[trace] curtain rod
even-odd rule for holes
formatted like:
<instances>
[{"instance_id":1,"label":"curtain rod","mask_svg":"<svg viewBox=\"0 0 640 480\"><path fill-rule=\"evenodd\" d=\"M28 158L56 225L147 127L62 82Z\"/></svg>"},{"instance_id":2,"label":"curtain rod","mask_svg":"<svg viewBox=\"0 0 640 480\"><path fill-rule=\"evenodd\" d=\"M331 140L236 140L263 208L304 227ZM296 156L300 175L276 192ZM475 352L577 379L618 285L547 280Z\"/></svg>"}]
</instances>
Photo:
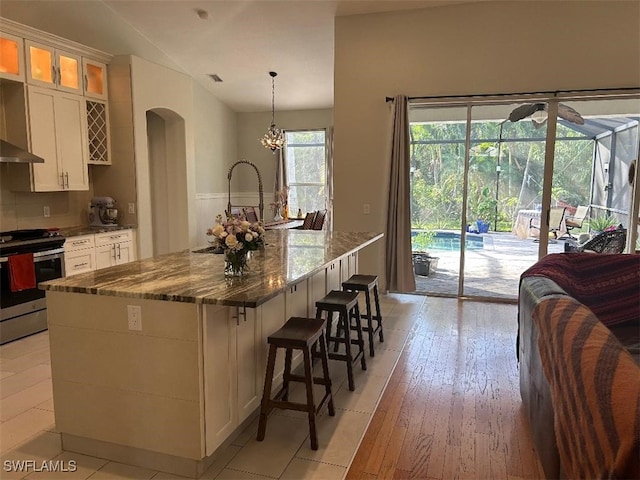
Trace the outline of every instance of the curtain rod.
<instances>
[{"instance_id":1,"label":"curtain rod","mask_svg":"<svg viewBox=\"0 0 640 480\"><path fill-rule=\"evenodd\" d=\"M496 93L492 94L451 95L428 96L414 97L408 97L408 101L417 100L426 100L461 99L488 98L522 96L550 95L557 96L561 94L599 93L606 92L612 93L619 92L640 92L640 86L638 87L627 87L603 89L589 89L567 90L560 90L533 92ZM385 97L385 102L393 102L395 97L387 97Z\"/></svg>"}]
</instances>

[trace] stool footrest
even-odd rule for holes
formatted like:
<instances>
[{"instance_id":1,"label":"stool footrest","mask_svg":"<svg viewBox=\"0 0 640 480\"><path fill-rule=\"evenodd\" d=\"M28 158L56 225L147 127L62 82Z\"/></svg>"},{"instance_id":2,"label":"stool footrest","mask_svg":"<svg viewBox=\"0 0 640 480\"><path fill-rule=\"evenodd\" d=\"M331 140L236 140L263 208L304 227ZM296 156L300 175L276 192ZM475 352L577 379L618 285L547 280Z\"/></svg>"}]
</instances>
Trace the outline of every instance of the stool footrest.
<instances>
[{"instance_id":1,"label":"stool footrest","mask_svg":"<svg viewBox=\"0 0 640 480\"><path fill-rule=\"evenodd\" d=\"M306 381L305 377L300 375L290 374L287 378L288 381L293 381L303 383L307 382ZM330 379L326 382L324 378L320 377L313 377L313 383L319 385L331 385Z\"/></svg>"},{"instance_id":2,"label":"stool footrest","mask_svg":"<svg viewBox=\"0 0 640 480\"><path fill-rule=\"evenodd\" d=\"M291 402L287 401L279 400L273 400L273 399L269 401L269 408L273 408L286 409L308 412L309 410L308 406L305 404ZM315 410L315 405L314 408Z\"/></svg>"}]
</instances>

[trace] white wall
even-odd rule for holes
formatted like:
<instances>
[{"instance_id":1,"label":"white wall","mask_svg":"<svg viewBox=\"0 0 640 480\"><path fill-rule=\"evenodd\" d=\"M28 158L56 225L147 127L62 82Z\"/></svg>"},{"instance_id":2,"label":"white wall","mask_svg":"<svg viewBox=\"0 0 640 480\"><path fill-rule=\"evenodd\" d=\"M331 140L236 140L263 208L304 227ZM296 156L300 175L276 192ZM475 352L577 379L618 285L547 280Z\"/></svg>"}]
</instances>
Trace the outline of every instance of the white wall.
<instances>
[{"instance_id":1,"label":"white wall","mask_svg":"<svg viewBox=\"0 0 640 480\"><path fill-rule=\"evenodd\" d=\"M214 192L227 192L227 170L238 158L237 146L238 126L237 114L217 99L201 85L193 82L193 104L195 141L196 191L199 195Z\"/></svg>"},{"instance_id":2,"label":"white wall","mask_svg":"<svg viewBox=\"0 0 640 480\"><path fill-rule=\"evenodd\" d=\"M519 1L470 4L392 13L341 17L336 18L334 97L334 229L341 231L385 231L388 182L388 158L391 106L385 102L385 97L400 94L412 96L456 95L640 86L640 3L619 1L555 2ZM360 271L384 275L384 244L379 242L374 246L364 250L360 257ZM371 204L371 215L362 214L362 203Z\"/></svg>"},{"instance_id":3,"label":"white wall","mask_svg":"<svg viewBox=\"0 0 640 480\"><path fill-rule=\"evenodd\" d=\"M260 171L264 182L265 192L273 192L275 180L275 174L277 155L264 148L260 142L260 138L266 133L271 121L271 113L266 111L261 113L238 113L238 151L239 159L244 159L255 163ZM293 111L276 111L275 120L277 128L284 129L318 129L333 126L333 111L329 109L321 109L319 110ZM232 180L232 190L256 191L255 179L250 176L236 176L235 169ZM273 198L265 199L266 204L271 202Z\"/></svg>"},{"instance_id":4,"label":"white wall","mask_svg":"<svg viewBox=\"0 0 640 480\"><path fill-rule=\"evenodd\" d=\"M212 226L217 214L223 214L228 202L228 169L237 161L243 159L254 163L260 172L262 178L264 191L264 206L265 221L272 220L272 213L269 205L273 200L276 161L277 155L264 148L259 140L266 132L271 122L271 112L261 112L259 113L236 113L237 131L233 138L237 140L235 156L231 157L232 147L228 149L229 155L221 154L220 156L228 160L224 167L224 171L219 170L215 181L211 185L211 189L207 190L205 186L198 190L196 201L197 221L198 225L197 232L199 243L204 245L206 229ZM315 129L331 127L333 123L333 111L329 109L302 111L276 111L276 126L282 129ZM253 169L246 165L239 165L233 171L231 189L232 205L259 205L257 177ZM200 158L197 167L199 177L202 162L208 160Z\"/></svg>"},{"instance_id":5,"label":"white wall","mask_svg":"<svg viewBox=\"0 0 640 480\"><path fill-rule=\"evenodd\" d=\"M137 57L130 56L132 86L134 142L138 207L138 236L139 258L145 258L153 255L152 203L151 198L149 156L147 136L147 111L160 112L165 109L174 112L184 120L185 153L181 160L171 159L169 161L181 161L184 175L175 180L186 183L186 197L180 209L181 218L175 218L176 226L182 230L184 225L188 224L188 233L184 234L183 249L196 244L195 181L196 175L195 171L192 80L189 76ZM181 216L187 216L186 223Z\"/></svg>"}]
</instances>

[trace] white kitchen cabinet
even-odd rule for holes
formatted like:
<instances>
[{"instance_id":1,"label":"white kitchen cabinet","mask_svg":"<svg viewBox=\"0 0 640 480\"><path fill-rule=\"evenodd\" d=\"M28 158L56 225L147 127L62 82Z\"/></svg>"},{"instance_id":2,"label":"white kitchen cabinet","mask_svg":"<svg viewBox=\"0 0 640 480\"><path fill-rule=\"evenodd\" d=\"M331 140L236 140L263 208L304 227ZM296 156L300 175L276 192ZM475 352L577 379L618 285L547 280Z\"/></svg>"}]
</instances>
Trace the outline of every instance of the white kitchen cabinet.
<instances>
[{"instance_id":1,"label":"white kitchen cabinet","mask_svg":"<svg viewBox=\"0 0 640 480\"><path fill-rule=\"evenodd\" d=\"M97 100L92 100L86 99L86 105L87 121L88 159L87 164L106 165L111 165L111 152L109 146L109 125L108 106L106 102Z\"/></svg>"},{"instance_id":2,"label":"white kitchen cabinet","mask_svg":"<svg viewBox=\"0 0 640 480\"><path fill-rule=\"evenodd\" d=\"M308 318L308 296L307 298L308 290L307 280L305 280L286 288L285 295L285 308L286 318L299 317Z\"/></svg>"},{"instance_id":3,"label":"white kitchen cabinet","mask_svg":"<svg viewBox=\"0 0 640 480\"><path fill-rule=\"evenodd\" d=\"M204 305L204 325L203 332L205 344L204 350L205 436L206 455L210 455L235 429L243 421L259 406L262 394L261 345L259 341L261 337L260 318L257 309L245 309L237 307L224 307Z\"/></svg>"},{"instance_id":4,"label":"white kitchen cabinet","mask_svg":"<svg viewBox=\"0 0 640 480\"><path fill-rule=\"evenodd\" d=\"M108 96L107 81L107 68L106 64L83 57L82 58L83 89L85 96L98 99L107 100Z\"/></svg>"},{"instance_id":5,"label":"white kitchen cabinet","mask_svg":"<svg viewBox=\"0 0 640 480\"><path fill-rule=\"evenodd\" d=\"M126 263L135 260L135 254L133 246L132 230L120 230L118 231L95 234L96 269L99 269Z\"/></svg>"},{"instance_id":6,"label":"white kitchen cabinet","mask_svg":"<svg viewBox=\"0 0 640 480\"><path fill-rule=\"evenodd\" d=\"M326 272L326 276L327 292L330 292L332 290L341 290L340 260L335 260L325 267Z\"/></svg>"},{"instance_id":7,"label":"white kitchen cabinet","mask_svg":"<svg viewBox=\"0 0 640 480\"><path fill-rule=\"evenodd\" d=\"M357 273L358 269L358 262L357 251L341 258L340 261L340 270L341 284L349 279L353 275Z\"/></svg>"},{"instance_id":8,"label":"white kitchen cabinet","mask_svg":"<svg viewBox=\"0 0 640 480\"><path fill-rule=\"evenodd\" d=\"M32 153L45 158L45 163L32 165L31 191L40 191L89 190L87 162L88 152L86 130L86 110L85 99L81 96L32 86L28 87L28 106Z\"/></svg>"},{"instance_id":9,"label":"white kitchen cabinet","mask_svg":"<svg viewBox=\"0 0 640 480\"><path fill-rule=\"evenodd\" d=\"M25 49L27 62L26 75L26 79L29 84L47 88L52 88L72 93L83 94L83 85L81 79L82 60L80 56L47 45L27 40L25 42Z\"/></svg>"},{"instance_id":10,"label":"white kitchen cabinet","mask_svg":"<svg viewBox=\"0 0 640 480\"><path fill-rule=\"evenodd\" d=\"M0 78L24 82L25 78L24 65L24 42L22 38L6 33L0 32Z\"/></svg>"},{"instance_id":11,"label":"white kitchen cabinet","mask_svg":"<svg viewBox=\"0 0 640 480\"><path fill-rule=\"evenodd\" d=\"M261 356L260 372L262 372L260 383L260 389L262 392L267 363L269 346L268 343L268 337L283 326L287 318L285 314L285 302L284 295L279 295L265 303L260 307L261 321L261 329L262 331L260 343L262 351ZM272 388L272 392L276 392L282 382L282 377L284 370L284 355L280 354L276 356Z\"/></svg>"},{"instance_id":12,"label":"white kitchen cabinet","mask_svg":"<svg viewBox=\"0 0 640 480\"><path fill-rule=\"evenodd\" d=\"M259 313L256 309L237 307L231 307L231 321L236 323L236 356L237 366L236 370L238 379L237 385L238 425L251 415L260 404L262 395L263 375L261 350L261 331Z\"/></svg>"},{"instance_id":13,"label":"white kitchen cabinet","mask_svg":"<svg viewBox=\"0 0 640 480\"><path fill-rule=\"evenodd\" d=\"M65 271L66 276L130 262L136 259L133 237L133 230L129 229L71 237L67 238L64 245L65 251Z\"/></svg>"},{"instance_id":14,"label":"white kitchen cabinet","mask_svg":"<svg viewBox=\"0 0 640 480\"><path fill-rule=\"evenodd\" d=\"M96 269L96 256L95 251L94 234L69 238L66 240L64 246L65 253L64 257L65 263L65 276L69 276L81 273L92 271Z\"/></svg>"},{"instance_id":15,"label":"white kitchen cabinet","mask_svg":"<svg viewBox=\"0 0 640 480\"><path fill-rule=\"evenodd\" d=\"M309 300L308 305L308 312L309 316L315 318L316 307L315 303L320 300L326 295L327 291L326 269L324 269L318 272L308 279L308 296Z\"/></svg>"}]
</instances>

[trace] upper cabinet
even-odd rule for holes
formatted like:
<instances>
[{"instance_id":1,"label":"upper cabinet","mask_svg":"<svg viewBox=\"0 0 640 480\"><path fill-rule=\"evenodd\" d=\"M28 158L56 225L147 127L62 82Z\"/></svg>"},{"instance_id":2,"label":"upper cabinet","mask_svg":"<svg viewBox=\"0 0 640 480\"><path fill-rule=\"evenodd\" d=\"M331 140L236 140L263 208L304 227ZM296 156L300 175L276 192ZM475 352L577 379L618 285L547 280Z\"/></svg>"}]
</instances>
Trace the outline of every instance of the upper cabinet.
<instances>
[{"instance_id":1,"label":"upper cabinet","mask_svg":"<svg viewBox=\"0 0 640 480\"><path fill-rule=\"evenodd\" d=\"M25 45L25 52L27 61L26 78L27 83L38 86L53 88L71 93L83 94L88 97L107 100L107 77L106 64L91 59L86 57L67 52L63 50L26 40Z\"/></svg>"},{"instance_id":2,"label":"upper cabinet","mask_svg":"<svg viewBox=\"0 0 640 480\"><path fill-rule=\"evenodd\" d=\"M25 78L24 69L24 43L22 38L0 32L0 78L20 81L24 82Z\"/></svg>"},{"instance_id":3,"label":"upper cabinet","mask_svg":"<svg viewBox=\"0 0 640 480\"><path fill-rule=\"evenodd\" d=\"M107 99L107 69L106 64L94 61L83 57L82 61L82 65L84 92L85 96L105 100Z\"/></svg>"},{"instance_id":4,"label":"upper cabinet","mask_svg":"<svg viewBox=\"0 0 640 480\"><path fill-rule=\"evenodd\" d=\"M80 56L27 40L25 43L25 48L27 63L26 75L27 83L34 85L53 88L71 93L83 93L83 87L81 74L82 60Z\"/></svg>"},{"instance_id":5,"label":"upper cabinet","mask_svg":"<svg viewBox=\"0 0 640 480\"><path fill-rule=\"evenodd\" d=\"M45 159L44 164L10 166L9 185L12 190L27 191L52 191L89 190L88 165L111 165L107 73L107 65L113 56L87 46L3 18L0 27L0 79L13 80L0 82L0 137L29 150Z\"/></svg>"},{"instance_id":6,"label":"upper cabinet","mask_svg":"<svg viewBox=\"0 0 640 480\"><path fill-rule=\"evenodd\" d=\"M53 90L29 86L28 92L31 141L31 148L33 153L45 159L44 163L31 165L32 172L31 191L42 191L89 190L87 163L88 155L85 99L81 96Z\"/></svg>"}]
</instances>

